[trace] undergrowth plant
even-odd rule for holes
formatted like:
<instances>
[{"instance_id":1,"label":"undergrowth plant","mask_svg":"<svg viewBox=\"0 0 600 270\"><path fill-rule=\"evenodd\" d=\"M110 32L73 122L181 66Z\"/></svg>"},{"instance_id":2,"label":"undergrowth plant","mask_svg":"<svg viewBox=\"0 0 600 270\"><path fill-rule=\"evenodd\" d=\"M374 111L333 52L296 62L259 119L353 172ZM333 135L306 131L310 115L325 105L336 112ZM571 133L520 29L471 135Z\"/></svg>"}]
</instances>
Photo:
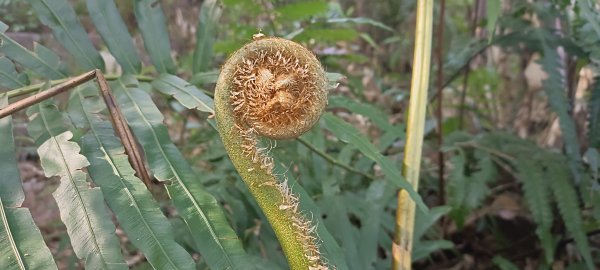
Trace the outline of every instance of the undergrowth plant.
<instances>
[{"instance_id":1,"label":"undergrowth plant","mask_svg":"<svg viewBox=\"0 0 600 270\"><path fill-rule=\"evenodd\" d=\"M449 187L450 204L456 213L450 215L462 226L467 212L479 208L483 201L490 193L489 182L496 179L496 163L502 168L510 168L521 185L528 208L537 226L535 233L540 240L546 265L551 265L555 258L555 253L560 240L553 231L555 216L553 208L557 208L562 221L580 253L588 268L593 269L594 261L587 238L579 201L577 188L571 180L567 159L564 155L539 148L533 143L508 134L493 133L474 138L464 134L456 134L450 137L448 150L457 151L452 160L453 169L452 183ZM597 200L597 195L592 194L587 200ZM581 186L587 190L587 183Z\"/></svg>"},{"instance_id":2,"label":"undergrowth plant","mask_svg":"<svg viewBox=\"0 0 600 270\"><path fill-rule=\"evenodd\" d=\"M31 51L11 38L6 24L0 22L0 70L2 143L0 173L5 176L0 182L0 250L7 255L0 258L0 269L54 269L57 265L26 208L22 208L23 190L17 168L11 114L27 106L27 132L33 141L45 176L59 178L60 184L53 194L77 261L89 269L124 269L131 267L124 256L130 249L142 254L153 269L279 269L289 267L293 269L362 269L391 264L390 260L377 256L377 246L391 246L391 235L386 235L387 206L397 188L405 188L421 209L426 207L417 193L401 176L399 168L354 127L334 114L326 113L319 123L347 148L339 158L327 154L322 128L312 128L327 104L327 92L341 75L325 72L312 52L291 41L270 38L258 39L234 53L224 66L214 94L199 87L216 81L212 63L218 20L223 10L218 1L206 0L201 6L195 51L190 57L191 83L183 79L185 70L174 61L164 15L159 1L138 0L133 3L133 11L150 64L144 62L114 2L87 0L86 6L94 27L123 73L105 73L105 61L90 39L73 8L67 1L30 0L29 4L41 22L53 32L55 40L73 57L62 58L52 49L36 43ZM224 143L212 144L210 152L195 158L214 158L213 164L222 164L210 172L201 172L177 147L165 122L181 117L177 112L186 113L201 121L199 131L214 137L217 126ZM336 31L320 32L324 24L337 25L340 32L355 33L352 24L367 24L391 31L389 27L365 18L349 18L336 12L336 18L311 24L286 36L301 41L329 35ZM308 5L300 3L281 6L279 12L296 18L274 22L289 26L292 22L325 15L329 7L324 1L314 1ZM348 174L349 181L371 179L373 191L384 188L388 191L348 197L334 187L340 173ZM382 111L338 96L338 108L354 108L375 119ZM267 155L272 141L258 138L273 133L270 138L288 139L287 144L272 151L273 157ZM403 134L401 126L383 124L388 133L387 145ZM324 158L335 169L327 172L312 171L316 166L301 164L308 161L322 162ZM310 171L300 185L287 166L298 163L299 170ZM359 229L347 218L349 211L372 223ZM305 134L292 144L302 156L288 162L289 139ZM275 93L261 113L251 103L270 94ZM124 247L115 232L118 226L134 247ZM371 174L374 163L382 167L385 180ZM68 91L68 100L61 102L50 97ZM423 216L430 226L440 216ZM352 168L353 157L361 157L358 168ZM221 154L223 147L228 150L231 161ZM248 186L238 186L239 174ZM262 89L267 92L245 92L248 85L250 90ZM288 265L280 254L279 245L283 248ZM433 251L422 249L419 258ZM263 212L269 222L262 225ZM346 201L361 207L354 210ZM154 96L167 102L153 101ZM322 200L313 199L325 193Z\"/></svg>"},{"instance_id":3,"label":"undergrowth plant","mask_svg":"<svg viewBox=\"0 0 600 270\"><path fill-rule=\"evenodd\" d=\"M447 1L445 19L437 2L420 0L342 1L217 0L185 1L199 4L197 25L189 26L186 12L163 12L172 1L138 0L129 2L48 0L0 1L0 61L0 269L56 269L61 267L99 269L347 269L358 270L434 267L472 256L468 233L494 240L497 246L484 247L476 264L516 270L533 260L539 269L559 268L564 261L572 269L595 269L600 249L592 244L600 228L600 84L598 80L600 60L600 18L592 0L508 1L491 0ZM60 221L47 225L35 224L35 208L26 208L24 188L18 168L23 156L32 157L42 170L60 212ZM522 244L495 227L501 218L493 214L496 199L505 193L522 197L524 207L509 221L517 220L532 227L524 260L508 251ZM428 3L427 16L420 16L421 29L430 28L432 23L445 27L439 56L438 79L429 78L427 55L431 35L419 31L412 37L415 7ZM528 94L541 99L548 119L541 123L529 122L523 135L516 122ZM544 75L538 93L525 86L525 66L537 64ZM587 106L578 106L575 93L584 68L595 75L582 98ZM31 46L17 42L20 30L53 32ZM185 43L172 31L182 23L192 33L189 51L171 48ZM447 173L431 181L440 170L430 154L440 149L446 157ZM556 141L542 147L540 130L555 124ZM446 115L426 115L426 101L441 101ZM441 91L426 93L428 80ZM431 143L436 131L445 143ZM372 12L377 20L355 16ZM465 20L464 12L479 15ZM427 209L442 197L443 204ZM418 55L407 57L415 48Z\"/></svg>"},{"instance_id":4,"label":"undergrowth plant","mask_svg":"<svg viewBox=\"0 0 600 270\"><path fill-rule=\"evenodd\" d=\"M319 251L316 225L299 213L298 196L291 191L287 180L278 180L273 171L274 163L268 152L269 148L259 145L259 136L271 139L289 139L298 137L312 127L317 121L326 105L328 83L323 69L314 55L302 46L287 40L275 38L265 38L258 35L252 43L246 45L232 55L223 66L215 91L215 113L218 127L225 146L235 166L268 218L288 258L291 269L327 269Z\"/></svg>"},{"instance_id":5,"label":"undergrowth plant","mask_svg":"<svg viewBox=\"0 0 600 270\"><path fill-rule=\"evenodd\" d=\"M541 147L534 142L534 133L527 139L497 130L497 123L493 123L493 114L498 112L497 108L505 105L496 100L500 81L492 77L476 77L482 73L487 74L491 67L487 66L470 73L470 77L464 79L463 87L469 88L471 98L476 101L472 106L461 103L468 110L478 107L478 118L486 130L474 135L452 128L448 130L443 150L452 154L448 161L452 169L447 180L447 193L450 217L461 230L467 221L475 216L488 214L490 200L504 192L511 195L514 190L508 187L509 192L500 188L507 185L507 174L515 179L526 206L527 215L535 224L535 235L539 241L540 268L550 268L563 258L567 245L573 245L579 266L586 269L594 269L598 264L598 249L590 244L591 237L597 229L599 202L600 197L597 174L598 107L598 43L600 32L597 10L592 7L588 1L574 1L572 13L566 12L569 8L555 1L545 3L536 2L515 4L509 13L498 18L496 33L488 44L499 48L508 55L526 52L536 54L540 59L536 61L544 75L541 87L546 98L545 104L558 120L563 149L553 149ZM579 70L584 67L593 71L595 79L587 90L589 94L584 98L588 103L586 135L577 127L574 104L575 94L569 92L576 80L568 74L568 70ZM499 254L495 254L494 263L502 269L517 267ZM492 90L482 88L480 84L492 86ZM568 66L573 61L578 62L578 67ZM512 243L505 243L508 250Z\"/></svg>"}]
</instances>

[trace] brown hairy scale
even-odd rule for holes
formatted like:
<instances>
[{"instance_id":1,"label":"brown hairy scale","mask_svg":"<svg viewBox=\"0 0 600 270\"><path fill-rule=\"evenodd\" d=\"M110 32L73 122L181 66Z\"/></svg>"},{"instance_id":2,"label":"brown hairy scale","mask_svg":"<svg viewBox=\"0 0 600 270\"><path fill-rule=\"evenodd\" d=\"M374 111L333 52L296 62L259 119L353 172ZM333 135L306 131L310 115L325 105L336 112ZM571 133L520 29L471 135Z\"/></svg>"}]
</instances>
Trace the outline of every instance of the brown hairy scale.
<instances>
[{"instance_id":1,"label":"brown hairy scale","mask_svg":"<svg viewBox=\"0 0 600 270\"><path fill-rule=\"evenodd\" d=\"M277 204L281 214L288 217L293 228L294 238L300 242L303 255L307 261L309 270L322 270L330 268L319 251L319 240L316 234L316 224L299 212L299 201L288 185L286 176L273 173L274 165L273 158L268 155L273 145L261 147L260 136L275 139L285 139L296 138L310 129L318 120L327 103L327 80L324 71L315 55L297 43L283 39L256 35L253 42L246 45L232 55L224 67L219 80L227 87L228 94L222 98L227 100L229 113L233 116L233 133L240 136L239 146L243 155L258 167L247 168L245 174L260 169L267 171L273 178L262 179L257 183L262 187L275 187L281 196ZM216 102L220 96L216 94ZM278 177L284 181L277 181Z\"/></svg>"},{"instance_id":2,"label":"brown hairy scale","mask_svg":"<svg viewBox=\"0 0 600 270\"><path fill-rule=\"evenodd\" d=\"M253 128L256 133L262 136L275 139L287 139L297 137L311 128L318 119L327 102L326 95L326 81L322 67L314 55L296 43L282 39L272 38L265 38L254 42L275 42L284 44L273 46L259 46L246 54L234 71L230 101L238 125Z\"/></svg>"}]
</instances>

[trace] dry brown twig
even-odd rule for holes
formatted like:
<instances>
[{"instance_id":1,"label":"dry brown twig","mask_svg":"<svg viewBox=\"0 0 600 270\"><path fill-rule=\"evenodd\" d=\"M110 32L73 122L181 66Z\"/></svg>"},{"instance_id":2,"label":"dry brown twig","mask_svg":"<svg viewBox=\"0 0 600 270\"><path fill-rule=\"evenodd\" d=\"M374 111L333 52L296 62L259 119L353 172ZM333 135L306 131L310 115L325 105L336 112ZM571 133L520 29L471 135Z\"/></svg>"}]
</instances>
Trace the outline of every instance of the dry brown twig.
<instances>
[{"instance_id":1,"label":"dry brown twig","mask_svg":"<svg viewBox=\"0 0 600 270\"><path fill-rule=\"evenodd\" d=\"M3 108L0 108L0 119L33 105L72 89L95 78L99 87L101 94L109 112L112 125L117 134L121 140L130 162L138 177L141 179L149 190L151 186L151 179L145 167L141 152L131 131L125 121L107 82L100 70L96 69L70 79L59 85L50 88L46 90L15 102Z\"/></svg>"}]
</instances>

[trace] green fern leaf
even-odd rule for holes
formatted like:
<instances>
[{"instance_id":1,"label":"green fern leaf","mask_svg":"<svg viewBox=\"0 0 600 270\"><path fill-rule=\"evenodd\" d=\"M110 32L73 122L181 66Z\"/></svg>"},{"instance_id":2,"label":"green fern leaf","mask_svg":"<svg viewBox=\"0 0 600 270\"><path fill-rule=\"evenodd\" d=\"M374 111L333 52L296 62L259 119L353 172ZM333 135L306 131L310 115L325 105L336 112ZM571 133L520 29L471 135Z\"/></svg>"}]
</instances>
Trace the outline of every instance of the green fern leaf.
<instances>
[{"instance_id":1,"label":"green fern leaf","mask_svg":"<svg viewBox=\"0 0 600 270\"><path fill-rule=\"evenodd\" d=\"M94 47L82 25L80 24L75 12L67 0L27 0L35 11L41 22L52 30L55 37L69 52L80 66L86 70L100 69L104 71L104 62L98 51Z\"/></svg>"},{"instance_id":2,"label":"green fern leaf","mask_svg":"<svg viewBox=\"0 0 600 270\"><path fill-rule=\"evenodd\" d=\"M587 236L584 232L582 217L580 212L579 203L575 189L573 185L569 180L568 173L562 164L565 164L565 158L561 155L557 154L547 153L545 158L546 172L545 177L549 182L552 193L557 203L560 214L568 231L572 236L580 253L590 270L594 268Z\"/></svg>"},{"instance_id":3,"label":"green fern leaf","mask_svg":"<svg viewBox=\"0 0 600 270\"><path fill-rule=\"evenodd\" d=\"M511 262L508 260L500 256L495 256L492 258L492 262L496 265L502 270L518 270L519 268Z\"/></svg>"},{"instance_id":4,"label":"green fern leaf","mask_svg":"<svg viewBox=\"0 0 600 270\"><path fill-rule=\"evenodd\" d=\"M0 119L0 163L0 207L0 255L0 269L18 269L22 270L29 269L58 269L48 248L45 244L39 229L37 228L29 211L25 208L21 208L25 196L21 185L21 181L17 165L12 126L12 118L10 116ZM6 95L0 95L0 108L8 105L7 99Z\"/></svg>"},{"instance_id":5,"label":"green fern leaf","mask_svg":"<svg viewBox=\"0 0 600 270\"><path fill-rule=\"evenodd\" d=\"M453 169L450 174L448 186L448 199L449 203L454 209L454 214L458 219L459 225L463 222L468 212L481 206L482 201L489 195L490 191L488 183L496 178L496 169L489 155L482 151L477 150L468 152L472 157L467 160L466 150L462 150L450 159Z\"/></svg>"},{"instance_id":6,"label":"green fern leaf","mask_svg":"<svg viewBox=\"0 0 600 270\"><path fill-rule=\"evenodd\" d=\"M155 200L139 178L134 175L134 171L125 155L123 146L114 134L111 124L98 113L105 107L97 94L98 90L93 86L79 89L71 99L69 105L71 115L78 115L77 119L84 120L75 122L82 128L89 128L89 132L82 139L82 152L91 163L87 170L95 184L101 188L107 203L115 214L121 226L134 246L138 247L145 255L149 263L156 269L190 269L194 268L194 262L189 254L175 242L173 232L168 219L164 216Z\"/></svg>"},{"instance_id":7,"label":"green fern leaf","mask_svg":"<svg viewBox=\"0 0 600 270\"><path fill-rule=\"evenodd\" d=\"M136 74L141 71L142 65L131 37L123 20L113 0L87 0L87 7L91 18L95 26L108 48L122 68L125 74Z\"/></svg>"},{"instance_id":8,"label":"green fern leaf","mask_svg":"<svg viewBox=\"0 0 600 270\"><path fill-rule=\"evenodd\" d=\"M176 68L171 56L171 49L168 32L165 22L165 18L161 8L160 3L154 0L135 0L134 5L134 12L142 37L144 41L144 45L156 69L160 73L169 73L173 74L176 72Z\"/></svg>"},{"instance_id":9,"label":"green fern leaf","mask_svg":"<svg viewBox=\"0 0 600 270\"><path fill-rule=\"evenodd\" d=\"M21 87L25 86L29 84L29 79L25 74L21 74L16 71L15 66L12 61L3 56L0 56L0 88L12 89Z\"/></svg>"},{"instance_id":10,"label":"green fern leaf","mask_svg":"<svg viewBox=\"0 0 600 270\"><path fill-rule=\"evenodd\" d=\"M483 201L489 194L489 182L495 179L496 171L495 166L488 154L479 150L475 150L459 149L458 153L450 159L453 169L450 175L447 191L448 193L448 202L453 208L452 215L459 226L462 226L465 219L471 210L480 207Z\"/></svg>"},{"instance_id":11,"label":"green fern leaf","mask_svg":"<svg viewBox=\"0 0 600 270\"><path fill-rule=\"evenodd\" d=\"M331 95L329 98L328 107L333 108L339 107L347 109L354 113L360 114L369 117L370 120L380 128L385 131L388 131L394 127L393 125L388 122L388 116L382 111L378 108L372 105L363 103L356 101L344 96L335 95Z\"/></svg>"},{"instance_id":12,"label":"green fern leaf","mask_svg":"<svg viewBox=\"0 0 600 270\"><path fill-rule=\"evenodd\" d=\"M488 154L482 151L474 151L474 160L478 161L476 170L470 175L466 193L467 191L467 196L465 198L465 206L469 209L475 209L481 206L485 198L489 195L490 191L488 184L496 178L496 168L492 160Z\"/></svg>"},{"instance_id":13,"label":"green fern leaf","mask_svg":"<svg viewBox=\"0 0 600 270\"><path fill-rule=\"evenodd\" d=\"M577 6L580 7L580 11L588 23L595 32L595 37L600 37L600 19L598 19L598 14L593 1L589 0L577 0Z\"/></svg>"},{"instance_id":14,"label":"green fern leaf","mask_svg":"<svg viewBox=\"0 0 600 270\"><path fill-rule=\"evenodd\" d=\"M18 168L16 167L17 161L15 157L15 150L11 115L1 119L0 120L0 142L3 147L0 147L0 172L2 172L0 179L0 197L4 204L11 207L20 206L24 200L25 196L21 187L21 182ZM0 94L0 107L4 107L8 105L8 99L6 94Z\"/></svg>"},{"instance_id":15,"label":"green fern leaf","mask_svg":"<svg viewBox=\"0 0 600 270\"><path fill-rule=\"evenodd\" d=\"M338 138L343 141L347 142L356 146L365 156L379 164L386 175L386 178L396 184L401 188L406 190L419 208L423 211L427 211L427 207L418 193L414 189L402 176L396 166L389 159L385 158L370 141L355 128L341 119L329 113L325 113L322 117L327 128L329 130Z\"/></svg>"},{"instance_id":16,"label":"green fern leaf","mask_svg":"<svg viewBox=\"0 0 600 270\"><path fill-rule=\"evenodd\" d=\"M591 92L590 98L588 102L588 110L589 114L588 125L588 139L591 147L600 148L600 77L596 77L595 81L593 85L590 90Z\"/></svg>"},{"instance_id":17,"label":"green fern leaf","mask_svg":"<svg viewBox=\"0 0 600 270\"><path fill-rule=\"evenodd\" d=\"M275 10L281 17L284 20L289 21L293 21L305 19L317 15L327 13L328 5L327 1L321 0L312 0L310 1L299 1L292 3L279 7Z\"/></svg>"},{"instance_id":18,"label":"green fern leaf","mask_svg":"<svg viewBox=\"0 0 600 270\"><path fill-rule=\"evenodd\" d=\"M115 234L115 227L104 204L104 200L100 188L90 188L87 179L87 175L81 170L90 164L86 158L79 153L80 147L75 143L69 140L74 136L67 125L68 121L49 100L30 107L28 111L30 121L28 131L37 143L42 167L47 177L60 176L61 183L53 195L59 207L61 218L67 228L71 243L78 258L84 260L88 269L127 269L121 251L118 239Z\"/></svg>"},{"instance_id":19,"label":"green fern leaf","mask_svg":"<svg viewBox=\"0 0 600 270\"><path fill-rule=\"evenodd\" d=\"M465 174L466 159L464 151L461 148L458 153L450 158L450 162L453 168L448 179L447 192L448 204L452 206L454 210L452 215L458 224L459 228L463 225L465 217L467 213L465 208L463 207L466 194L468 178Z\"/></svg>"},{"instance_id":20,"label":"green fern leaf","mask_svg":"<svg viewBox=\"0 0 600 270\"><path fill-rule=\"evenodd\" d=\"M429 213L417 212L415 219L415 228L413 234L414 242L412 256L413 254L413 262L427 257L432 253L441 249L449 249L455 247L452 242L445 240L424 240L423 237L427 231L431 229L431 227L437 223L439 219L450 212L452 208L448 206L438 206L430 209Z\"/></svg>"},{"instance_id":21,"label":"green fern leaf","mask_svg":"<svg viewBox=\"0 0 600 270\"><path fill-rule=\"evenodd\" d=\"M197 176L171 141L167 132L167 128L162 124L163 116L153 102L148 94L139 89L136 79L125 76L113 86L118 102L128 122L143 148L151 170L157 179L166 183L167 192L184 220L199 249L211 268L218 269L248 269L249 266L245 264L247 257L238 238L233 230L229 225L220 207L214 197L205 191L201 185Z\"/></svg>"},{"instance_id":22,"label":"green fern leaf","mask_svg":"<svg viewBox=\"0 0 600 270\"><path fill-rule=\"evenodd\" d=\"M9 27L0 21L0 51L7 57L26 68L31 70L43 77L49 79L60 79L68 76L68 72L64 64L60 63L58 57L54 52L39 44L34 43L34 52L30 51L6 35L5 32Z\"/></svg>"},{"instance_id":23,"label":"green fern leaf","mask_svg":"<svg viewBox=\"0 0 600 270\"><path fill-rule=\"evenodd\" d=\"M378 21L373 20L373 19L361 17L354 17L352 18L330 18L326 20L327 23L331 23L333 24L338 23L345 24L350 23L357 24L361 25L361 24L373 26L390 32L394 32L396 31L392 28Z\"/></svg>"},{"instance_id":24,"label":"green fern leaf","mask_svg":"<svg viewBox=\"0 0 600 270\"><path fill-rule=\"evenodd\" d=\"M600 34L598 34L597 28L594 24L594 20L590 20L586 13L585 15L586 19L582 19L576 16L572 27L574 40L579 47L589 54L587 56L589 59L592 67L596 68L596 73L600 68ZM595 23L598 24L597 20Z\"/></svg>"},{"instance_id":25,"label":"green fern leaf","mask_svg":"<svg viewBox=\"0 0 600 270\"><path fill-rule=\"evenodd\" d=\"M565 144L565 151L568 158L568 163L574 177L575 183L579 184L582 178L582 171L580 147L577 136L575 124L570 113L569 102L566 95L564 77L561 72L564 68L561 59L556 50L557 46L553 46L547 43L551 42L545 39L543 34L538 31L538 36L541 41L544 55L540 62L544 70L548 73L548 78L543 81L543 87L548 97L550 106L557 115L559 119L559 123Z\"/></svg>"},{"instance_id":26,"label":"green fern leaf","mask_svg":"<svg viewBox=\"0 0 600 270\"><path fill-rule=\"evenodd\" d=\"M189 109L197 109L204 112L214 113L214 104L213 99L206 95L195 86L176 76L168 74L162 74L152 82L153 87L164 94L172 96L184 106Z\"/></svg>"},{"instance_id":27,"label":"green fern leaf","mask_svg":"<svg viewBox=\"0 0 600 270\"><path fill-rule=\"evenodd\" d=\"M222 9L218 4L217 0L205 0L202 4L200 8L199 20L196 32L196 44L193 56L193 67L192 69L194 74L201 72L207 71L212 65L211 59L213 51L213 46L216 36L216 29L218 21L221 15Z\"/></svg>"},{"instance_id":28,"label":"green fern leaf","mask_svg":"<svg viewBox=\"0 0 600 270\"><path fill-rule=\"evenodd\" d=\"M342 249L324 224L321 212L315 202L303 187L298 183L291 173L287 174L288 183L294 194L298 194L299 204L302 212L310 213L313 218L313 224L317 224L316 233L322 242L320 246L320 250L323 254L323 257L327 258L330 264L340 270L345 270L349 269Z\"/></svg>"},{"instance_id":29,"label":"green fern leaf","mask_svg":"<svg viewBox=\"0 0 600 270\"><path fill-rule=\"evenodd\" d=\"M27 209L23 208L8 207L0 200L0 251L3 255L0 259L0 269L18 269L22 270L35 269L43 270L50 269L58 269L50 251L45 244L40 231L36 226L30 213Z\"/></svg>"},{"instance_id":30,"label":"green fern leaf","mask_svg":"<svg viewBox=\"0 0 600 270\"><path fill-rule=\"evenodd\" d=\"M348 218L349 213L350 215L349 207L343 195L337 194L325 194L317 203L322 215L328 216L322 223L329 228L336 228L330 232L335 239L338 240L341 246L346 247L342 249L348 265L352 269L359 269L362 264L360 260L361 255L359 252L359 244L357 240L359 233L358 229L354 227Z\"/></svg>"},{"instance_id":31,"label":"green fern leaf","mask_svg":"<svg viewBox=\"0 0 600 270\"><path fill-rule=\"evenodd\" d=\"M412 255L413 256L412 261L417 261L425 258L434 252L445 249L450 249L454 247L454 243L450 241L446 240L422 240L424 241L419 241L414 244Z\"/></svg>"},{"instance_id":32,"label":"green fern leaf","mask_svg":"<svg viewBox=\"0 0 600 270\"><path fill-rule=\"evenodd\" d=\"M547 263L551 263L554 259L554 240L551 231L553 219L550 188L540 166L536 160L532 159L532 155L538 156L534 154L524 152L515 154L519 158L513 163L518 172L518 177L522 184L523 191L525 195L524 198L532 214L533 218L537 225L536 233L541 242L545 255L545 259Z\"/></svg>"}]
</instances>

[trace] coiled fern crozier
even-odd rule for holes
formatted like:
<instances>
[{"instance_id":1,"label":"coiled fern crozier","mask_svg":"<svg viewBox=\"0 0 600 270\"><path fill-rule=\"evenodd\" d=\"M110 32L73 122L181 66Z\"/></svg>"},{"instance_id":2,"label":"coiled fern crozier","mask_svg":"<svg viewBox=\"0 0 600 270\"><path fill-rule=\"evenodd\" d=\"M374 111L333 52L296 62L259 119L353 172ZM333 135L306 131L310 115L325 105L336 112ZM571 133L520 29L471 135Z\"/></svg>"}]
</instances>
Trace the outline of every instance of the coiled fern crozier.
<instances>
[{"instance_id":1,"label":"coiled fern crozier","mask_svg":"<svg viewBox=\"0 0 600 270\"><path fill-rule=\"evenodd\" d=\"M218 79L215 94L215 112L218 128L225 147L234 165L267 217L275 232L286 256L291 269L328 269L320 256L314 224L298 212L298 197L292 193L285 180L278 180L273 171L274 163L266 148L259 147L259 136L270 139L291 139L299 136L311 128L318 120L327 103L327 80L324 71L315 55L297 43L279 38L265 37L261 35L255 37L254 41L246 45L234 53L225 63Z\"/></svg>"}]
</instances>

